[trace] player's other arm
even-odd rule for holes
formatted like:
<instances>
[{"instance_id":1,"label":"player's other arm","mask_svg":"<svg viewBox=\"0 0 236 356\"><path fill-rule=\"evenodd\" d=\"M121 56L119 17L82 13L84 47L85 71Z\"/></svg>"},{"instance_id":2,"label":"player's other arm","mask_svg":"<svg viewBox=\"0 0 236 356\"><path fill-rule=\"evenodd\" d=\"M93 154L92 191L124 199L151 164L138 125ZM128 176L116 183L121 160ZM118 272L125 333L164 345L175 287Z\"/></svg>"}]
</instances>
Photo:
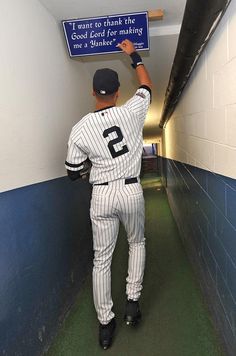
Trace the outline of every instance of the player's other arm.
<instances>
[{"instance_id":1,"label":"player's other arm","mask_svg":"<svg viewBox=\"0 0 236 356\"><path fill-rule=\"evenodd\" d=\"M72 181L76 180L80 178L85 178L89 175L91 168L91 163L86 154L75 144L71 138L70 137L68 144L68 148L67 157L65 163L65 168L66 166L68 176Z\"/></svg>"},{"instance_id":2,"label":"player's other arm","mask_svg":"<svg viewBox=\"0 0 236 356\"><path fill-rule=\"evenodd\" d=\"M152 83L148 72L146 68L142 62L142 60L139 54L137 53L135 48L132 42L127 39L126 39L117 45L117 47L118 47L125 53L130 56L133 62L132 66L135 68L137 76L140 86L145 86L151 89L152 87Z\"/></svg>"},{"instance_id":3,"label":"player's other arm","mask_svg":"<svg viewBox=\"0 0 236 356\"><path fill-rule=\"evenodd\" d=\"M90 172L91 168L91 163L89 159L87 159L81 163L78 167L79 170L73 171L70 169L68 169L69 168L71 168L67 165L69 165L67 161L65 162L66 168L67 166L67 173L68 177L73 181L76 180L80 178L85 179L87 178Z\"/></svg>"}]
</instances>

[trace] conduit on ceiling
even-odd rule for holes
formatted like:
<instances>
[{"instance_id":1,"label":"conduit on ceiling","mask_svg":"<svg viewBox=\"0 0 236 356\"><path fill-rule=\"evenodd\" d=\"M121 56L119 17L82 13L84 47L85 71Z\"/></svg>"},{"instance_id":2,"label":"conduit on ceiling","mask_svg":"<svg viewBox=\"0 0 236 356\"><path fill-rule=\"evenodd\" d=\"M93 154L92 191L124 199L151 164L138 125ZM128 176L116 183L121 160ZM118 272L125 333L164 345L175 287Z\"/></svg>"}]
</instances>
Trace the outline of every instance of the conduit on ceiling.
<instances>
[{"instance_id":1,"label":"conduit on ceiling","mask_svg":"<svg viewBox=\"0 0 236 356\"><path fill-rule=\"evenodd\" d=\"M203 50L214 32L229 4L232 0L187 0L181 29L176 52L165 96L164 105L160 122L159 124L160 128L163 128L173 113L185 86Z\"/></svg>"}]
</instances>

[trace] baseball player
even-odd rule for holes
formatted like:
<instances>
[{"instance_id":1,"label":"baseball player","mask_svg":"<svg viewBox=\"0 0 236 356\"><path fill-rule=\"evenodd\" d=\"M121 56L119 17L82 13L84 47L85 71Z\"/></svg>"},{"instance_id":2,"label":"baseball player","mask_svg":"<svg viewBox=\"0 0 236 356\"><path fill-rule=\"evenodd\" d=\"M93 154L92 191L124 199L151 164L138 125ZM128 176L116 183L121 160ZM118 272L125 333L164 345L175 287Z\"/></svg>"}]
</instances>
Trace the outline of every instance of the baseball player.
<instances>
[{"instance_id":1,"label":"baseball player","mask_svg":"<svg viewBox=\"0 0 236 356\"><path fill-rule=\"evenodd\" d=\"M131 57L140 86L134 95L122 106L116 106L120 85L117 73L111 69L106 68L97 70L94 75L93 82L93 92L96 102L96 108L95 112L87 114L72 128L68 144L68 152L65 165L72 180L85 176L90 172L89 179L93 187L90 211L90 215L92 223L94 255L93 278L93 291L94 303L99 322L99 341L102 348L107 349L111 344L116 325L111 293L111 264L113 252L116 244L120 221L126 229L129 246L129 255L127 283L126 288L127 300L124 318L127 324L136 325L141 318L141 314L138 301L141 293L145 262L144 213L144 202L143 193L139 178L143 145L142 133L144 122L151 99L151 80L139 54L135 50L133 43L126 39L117 45L122 51Z\"/></svg>"}]
</instances>

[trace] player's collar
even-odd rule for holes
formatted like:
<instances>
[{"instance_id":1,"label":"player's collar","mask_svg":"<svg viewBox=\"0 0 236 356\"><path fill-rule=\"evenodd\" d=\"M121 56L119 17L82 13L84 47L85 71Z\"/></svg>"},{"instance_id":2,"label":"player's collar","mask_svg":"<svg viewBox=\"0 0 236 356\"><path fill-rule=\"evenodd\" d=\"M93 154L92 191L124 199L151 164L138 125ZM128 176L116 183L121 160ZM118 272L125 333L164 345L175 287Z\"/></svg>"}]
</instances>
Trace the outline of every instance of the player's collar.
<instances>
[{"instance_id":1,"label":"player's collar","mask_svg":"<svg viewBox=\"0 0 236 356\"><path fill-rule=\"evenodd\" d=\"M98 110L94 111L95 113L105 110L109 109L114 107L114 105L110 106L108 106Z\"/></svg>"}]
</instances>

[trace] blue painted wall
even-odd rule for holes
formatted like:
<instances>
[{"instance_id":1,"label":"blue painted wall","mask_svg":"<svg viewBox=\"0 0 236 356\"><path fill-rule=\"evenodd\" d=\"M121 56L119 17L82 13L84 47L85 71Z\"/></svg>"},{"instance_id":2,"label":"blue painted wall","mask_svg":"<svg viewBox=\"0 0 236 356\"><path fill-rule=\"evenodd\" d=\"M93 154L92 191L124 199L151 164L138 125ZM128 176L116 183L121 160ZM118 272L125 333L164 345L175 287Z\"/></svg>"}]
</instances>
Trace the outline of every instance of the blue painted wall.
<instances>
[{"instance_id":1,"label":"blue painted wall","mask_svg":"<svg viewBox=\"0 0 236 356\"><path fill-rule=\"evenodd\" d=\"M178 225L184 243L190 255L194 267L199 277L200 283L208 302L214 321L219 329L222 336L227 347L229 355L236 355L236 180L212 173L198 168L172 160L163 158L162 163L164 180L167 184L167 191L170 205L174 216Z\"/></svg>"},{"instance_id":2,"label":"blue painted wall","mask_svg":"<svg viewBox=\"0 0 236 356\"><path fill-rule=\"evenodd\" d=\"M74 299L92 263L92 244L91 229L89 217L90 191L90 184L84 181L72 182L66 177L10 191L0 194L0 332L0 355L38 355L51 340L61 319Z\"/></svg>"}]
</instances>

